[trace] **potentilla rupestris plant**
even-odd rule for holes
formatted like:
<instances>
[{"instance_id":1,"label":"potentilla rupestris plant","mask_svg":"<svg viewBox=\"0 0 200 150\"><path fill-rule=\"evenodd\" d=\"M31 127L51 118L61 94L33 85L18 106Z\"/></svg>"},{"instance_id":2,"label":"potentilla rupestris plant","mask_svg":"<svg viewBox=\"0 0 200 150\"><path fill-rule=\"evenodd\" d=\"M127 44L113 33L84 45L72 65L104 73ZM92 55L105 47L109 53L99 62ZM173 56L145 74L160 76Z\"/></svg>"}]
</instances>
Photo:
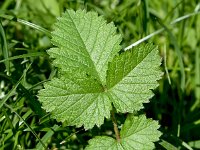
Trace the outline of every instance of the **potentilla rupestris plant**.
<instances>
[{"instance_id":1,"label":"potentilla rupestris plant","mask_svg":"<svg viewBox=\"0 0 200 150\"><path fill-rule=\"evenodd\" d=\"M147 103L153 95L152 89L155 89L158 85L158 81L163 74L160 69L161 59L158 53L158 48L152 44L142 44L126 51L120 51L121 36L116 33L116 28L113 23L106 23L103 17L94 12L87 12L84 10L73 11L68 9L57 21L54 26L54 30L52 33L52 42L55 47L48 50L48 54L54 59L53 65L58 68L58 76L53 78L52 80L44 84L44 89L39 91L39 100L47 112L51 112L52 117L59 121L65 122L70 126L74 125L78 127L82 126L86 129L92 129L96 124L99 128L103 124L105 118L114 118L114 109L119 113L129 113L129 114L120 132L118 130L115 119L112 119L114 124L114 130L116 135L116 139L106 136L101 136L95 137L89 141L89 145L85 148L93 150L96 149L102 150L115 149L129 150L134 149L154 149L154 142L159 140L161 132L157 130L159 126L158 122L151 119L147 119L145 115L134 115L133 112L137 112L143 108L143 103Z\"/></svg>"}]
</instances>

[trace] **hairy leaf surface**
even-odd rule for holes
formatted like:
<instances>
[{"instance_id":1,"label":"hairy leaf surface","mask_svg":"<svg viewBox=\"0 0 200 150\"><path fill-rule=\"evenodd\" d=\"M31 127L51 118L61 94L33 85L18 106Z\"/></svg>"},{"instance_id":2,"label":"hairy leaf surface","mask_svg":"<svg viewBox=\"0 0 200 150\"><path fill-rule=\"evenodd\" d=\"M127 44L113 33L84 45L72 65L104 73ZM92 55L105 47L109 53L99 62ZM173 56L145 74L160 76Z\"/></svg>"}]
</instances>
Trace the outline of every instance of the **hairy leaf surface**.
<instances>
[{"instance_id":1,"label":"hairy leaf surface","mask_svg":"<svg viewBox=\"0 0 200 150\"><path fill-rule=\"evenodd\" d=\"M73 75L77 73L77 74L84 73L93 76L97 80L104 85L106 84L106 74L108 66L108 62L111 61L120 49L121 36L116 34L116 28L113 23L107 24L105 20L104 20L102 16L98 17L98 14L94 12L90 12L86 13L85 11L79 10L75 13L72 9L65 12L62 17L60 17L55 25L55 29L52 34L52 41L57 48L51 48L48 52L52 58L56 58L53 64L58 67L67 74Z\"/></svg>"},{"instance_id":2,"label":"hairy leaf surface","mask_svg":"<svg viewBox=\"0 0 200 150\"><path fill-rule=\"evenodd\" d=\"M142 45L136 48L123 52L119 55L121 37L115 33L116 29L112 23L107 24L105 20L100 16L93 12L85 13L87 12L80 10L76 11L68 10L58 20L54 27L55 29L52 34L52 43L57 46L48 50L49 55L54 59L53 65L59 68L59 76L44 84L44 89L39 92L39 100L43 103L43 108L52 113L52 117L60 121L66 121L70 125L83 126L87 129L92 128L95 124L99 126L104 123L104 118L109 118L113 103L118 112L131 112L139 110L143 107L142 103L146 103L154 94L150 91L158 86L157 80L159 79L162 73L159 69L160 61L157 48L151 44Z\"/></svg>"},{"instance_id":3,"label":"hairy leaf surface","mask_svg":"<svg viewBox=\"0 0 200 150\"><path fill-rule=\"evenodd\" d=\"M159 127L158 122L151 119L145 119L147 118L143 115L136 117L138 116L129 115L124 124L120 133L121 137L120 142L110 137L104 136L98 136L94 138L89 141L89 145L86 148L86 150L92 150L96 149L101 150L151 150L155 147L153 142L158 141L160 136L161 136L161 132L157 130Z\"/></svg>"}]
</instances>

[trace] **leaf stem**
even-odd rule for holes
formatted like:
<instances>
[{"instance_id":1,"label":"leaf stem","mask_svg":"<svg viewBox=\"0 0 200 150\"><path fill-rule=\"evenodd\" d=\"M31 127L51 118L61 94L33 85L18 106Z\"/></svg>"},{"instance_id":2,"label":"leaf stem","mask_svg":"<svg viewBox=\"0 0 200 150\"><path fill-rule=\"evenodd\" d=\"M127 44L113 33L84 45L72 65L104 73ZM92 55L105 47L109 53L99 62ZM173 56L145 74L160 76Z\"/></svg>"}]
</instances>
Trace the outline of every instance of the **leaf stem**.
<instances>
[{"instance_id":1,"label":"leaf stem","mask_svg":"<svg viewBox=\"0 0 200 150\"><path fill-rule=\"evenodd\" d=\"M116 137L117 142L121 143L120 142L120 134L118 128L117 123L114 112L115 111L111 111L111 118L113 123L114 129L114 130Z\"/></svg>"}]
</instances>

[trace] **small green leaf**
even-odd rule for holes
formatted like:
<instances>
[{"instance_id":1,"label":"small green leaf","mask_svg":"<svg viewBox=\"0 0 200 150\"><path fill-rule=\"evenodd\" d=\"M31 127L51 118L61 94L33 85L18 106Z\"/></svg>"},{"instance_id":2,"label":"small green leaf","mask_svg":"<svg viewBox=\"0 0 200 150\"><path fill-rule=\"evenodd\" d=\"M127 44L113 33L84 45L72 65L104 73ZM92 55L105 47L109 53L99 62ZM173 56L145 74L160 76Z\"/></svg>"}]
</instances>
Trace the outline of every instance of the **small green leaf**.
<instances>
[{"instance_id":1,"label":"small green leaf","mask_svg":"<svg viewBox=\"0 0 200 150\"><path fill-rule=\"evenodd\" d=\"M101 150L146 150L151 150L155 147L153 142L154 142L158 141L160 136L161 136L161 132L157 130L159 127L158 122L151 119L147 119L144 115L137 116L129 115L127 119L124 124L120 133L121 137L120 142L110 137L103 136L101 137L96 137L90 140L89 144L86 148L86 150L92 150L96 149Z\"/></svg>"},{"instance_id":2,"label":"small green leaf","mask_svg":"<svg viewBox=\"0 0 200 150\"><path fill-rule=\"evenodd\" d=\"M145 150L154 148L154 146L153 142L158 141L160 136L161 136L161 132L157 130L159 127L158 122L151 119L146 119L145 115L142 115L138 117L131 115L130 115L125 122L125 123L120 133L122 140L122 145L128 149L136 149L140 150L145 149Z\"/></svg>"}]
</instances>

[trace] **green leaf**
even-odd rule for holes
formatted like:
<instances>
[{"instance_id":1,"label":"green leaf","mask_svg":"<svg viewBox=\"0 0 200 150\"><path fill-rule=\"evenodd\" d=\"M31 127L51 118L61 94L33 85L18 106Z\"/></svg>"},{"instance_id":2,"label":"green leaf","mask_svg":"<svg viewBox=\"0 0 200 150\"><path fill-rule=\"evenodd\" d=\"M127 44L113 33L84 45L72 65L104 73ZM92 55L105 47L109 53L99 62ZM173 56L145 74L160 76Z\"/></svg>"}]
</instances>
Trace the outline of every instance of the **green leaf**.
<instances>
[{"instance_id":1,"label":"green leaf","mask_svg":"<svg viewBox=\"0 0 200 150\"><path fill-rule=\"evenodd\" d=\"M142 103L149 102L149 99L154 95L150 89L155 89L158 85L157 80L161 79L162 73L159 68L161 61L159 54L158 56L158 51L157 47L151 44L145 44L147 45L142 45L134 48L121 54L114 58L114 60L109 65L108 71L107 86L109 90L109 93L112 98L112 101L117 111L122 112L133 112L139 110L143 107Z\"/></svg>"},{"instance_id":2,"label":"green leaf","mask_svg":"<svg viewBox=\"0 0 200 150\"><path fill-rule=\"evenodd\" d=\"M101 137L98 136L90 140L89 139L89 144L86 148L86 150L92 150L96 149L101 150L147 150L152 150L154 147L154 142L158 141L160 136L161 136L161 132L157 130L159 127L158 122L151 119L147 119L144 115L137 116L131 115L129 115L123 126L121 131L120 132L121 137L120 142L110 137L103 136Z\"/></svg>"},{"instance_id":3,"label":"green leaf","mask_svg":"<svg viewBox=\"0 0 200 150\"><path fill-rule=\"evenodd\" d=\"M39 92L39 100L43 103L43 108L52 113L52 117L60 121L66 121L70 125L75 125L79 127L84 125L85 129L92 128L95 124L99 126L103 124L105 118L110 118L110 112L113 103L118 112L133 112L133 111L142 109L142 103L148 102L149 98L153 97L153 93L149 90L156 88L158 84L156 80L160 79L162 73L159 69L160 63L160 59L157 48L151 44L143 45L125 52L118 54L120 47L119 45L121 37L115 33L116 29L112 23L106 24L106 21L100 16L93 12L86 13L85 11L79 10L75 12L72 10L67 10L55 25L55 29L52 33L52 41L56 47L52 48L48 51L49 55L54 59L53 64L59 68L59 76L44 84L44 89Z\"/></svg>"},{"instance_id":4,"label":"green leaf","mask_svg":"<svg viewBox=\"0 0 200 150\"><path fill-rule=\"evenodd\" d=\"M86 129L91 128L95 125L96 123L99 127L102 123L103 125L104 117L109 118L110 114L111 104L107 95L107 93L96 93L92 91L89 93L87 93L87 89L80 87L75 83L66 78L55 78L51 81L46 83L45 85L45 89L40 91L39 97L43 104L43 106L46 110L50 112L52 111L52 117L57 119L59 121L65 121L70 125L77 125L79 128L83 123ZM94 86L91 82L91 87L95 88L90 90L96 90L95 85Z\"/></svg>"},{"instance_id":5,"label":"green leaf","mask_svg":"<svg viewBox=\"0 0 200 150\"><path fill-rule=\"evenodd\" d=\"M119 45L121 40L121 36L116 34L116 29L113 23L106 24L106 22L101 15L98 18L98 14L94 12L89 12L87 13L83 10L78 10L76 13L72 10L68 10L63 16L59 18L57 23L55 25L55 30L52 34L52 41L57 48L51 48L48 52L52 58L56 58L53 64L58 67L67 74L71 75L72 74L79 74L83 72L95 77L95 79L104 85L106 84L106 73L108 66L108 62L111 61L120 49Z\"/></svg>"}]
</instances>

